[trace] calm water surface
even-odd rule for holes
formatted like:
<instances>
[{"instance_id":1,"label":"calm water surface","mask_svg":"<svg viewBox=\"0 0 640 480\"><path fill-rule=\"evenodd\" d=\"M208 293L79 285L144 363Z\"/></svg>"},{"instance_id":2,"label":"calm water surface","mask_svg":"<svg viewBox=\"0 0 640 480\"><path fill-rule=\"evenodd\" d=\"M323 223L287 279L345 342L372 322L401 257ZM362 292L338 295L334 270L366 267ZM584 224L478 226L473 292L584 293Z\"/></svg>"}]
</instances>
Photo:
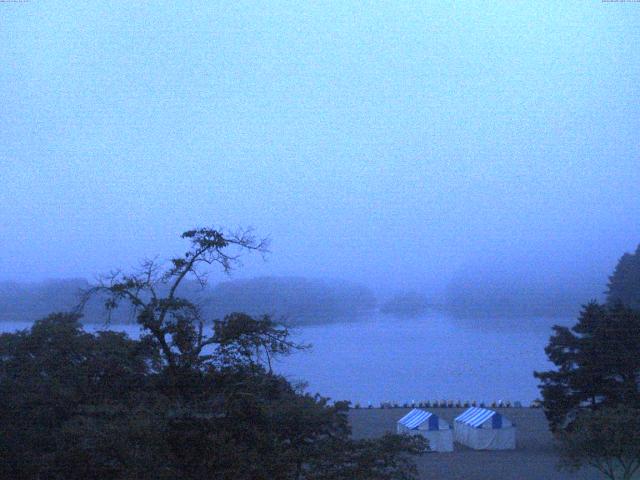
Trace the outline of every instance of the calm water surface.
<instances>
[{"instance_id":1,"label":"calm water surface","mask_svg":"<svg viewBox=\"0 0 640 480\"><path fill-rule=\"evenodd\" d=\"M531 375L534 370L544 370L550 366L544 352L553 323L570 324L571 319L508 321L496 326L497 321L485 320L467 321L455 320L442 315L431 315L420 319L397 319L386 317L377 317L350 323L337 323L299 327L293 330L294 340L314 345L311 350L300 352L278 361L274 367L292 381L307 381L309 392L317 392L337 400L346 399L366 405L370 402L375 405L382 401L404 402L442 399L486 401L503 400L520 401L527 404L539 396L536 379ZM29 327L28 323L0 322L0 331L11 331ZM134 325L111 325L112 330L124 330L134 337L138 335L138 327ZM89 331L104 329L104 326L86 326Z\"/></svg>"}]
</instances>

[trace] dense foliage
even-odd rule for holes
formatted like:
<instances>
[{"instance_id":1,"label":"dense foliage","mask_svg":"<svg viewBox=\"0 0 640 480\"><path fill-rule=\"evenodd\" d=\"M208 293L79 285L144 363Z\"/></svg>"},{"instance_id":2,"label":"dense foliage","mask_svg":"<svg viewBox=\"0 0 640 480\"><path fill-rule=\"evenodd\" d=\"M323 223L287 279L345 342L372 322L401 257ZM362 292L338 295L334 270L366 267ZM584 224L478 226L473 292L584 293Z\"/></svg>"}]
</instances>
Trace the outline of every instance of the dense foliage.
<instances>
[{"instance_id":1,"label":"dense foliage","mask_svg":"<svg viewBox=\"0 0 640 480\"><path fill-rule=\"evenodd\" d=\"M77 315L55 314L35 323L31 330L0 335L0 423L2 431L0 438L1 478L81 478L80 472L89 468L99 477L103 477L109 463L117 470L124 463L133 468L137 463L134 436L158 436L153 430L162 426L150 418L154 411L152 405L163 397L149 394L151 374L156 373L157 359L148 345L128 339L123 333L105 332L92 335L81 330ZM152 450L140 455L155 456ZM83 465L88 459L92 465Z\"/></svg>"},{"instance_id":2,"label":"dense foliage","mask_svg":"<svg viewBox=\"0 0 640 480\"><path fill-rule=\"evenodd\" d=\"M580 411L605 406L624 405L628 407L640 407L640 386L638 382L640 375L640 313L619 305L611 307L591 303L583 308L576 325L570 328L554 326L554 334L545 350L556 370L534 373L540 381L544 409L552 430L562 429L570 424Z\"/></svg>"},{"instance_id":3,"label":"dense foliage","mask_svg":"<svg viewBox=\"0 0 640 480\"><path fill-rule=\"evenodd\" d=\"M612 275L610 276L607 291L607 303L611 305L621 303L630 308L640 310L640 246L639 244L634 254L625 253L619 260Z\"/></svg>"},{"instance_id":4,"label":"dense foliage","mask_svg":"<svg viewBox=\"0 0 640 480\"><path fill-rule=\"evenodd\" d=\"M605 407L599 410L582 412L576 419L570 430L562 432L559 436L562 465L572 470L576 470L585 465L590 465L598 470L611 480L631 480L640 468L640 410L621 406L616 408Z\"/></svg>"},{"instance_id":5,"label":"dense foliage","mask_svg":"<svg viewBox=\"0 0 640 480\"><path fill-rule=\"evenodd\" d=\"M87 333L81 327L79 314L55 314L35 323L32 330L0 335L0 477L34 479L191 479L398 480L415 479L415 468L409 456L424 451L427 444L418 437L387 436L374 440L351 440L345 402L330 403L326 398L308 395L271 370L272 358L305 347L290 342L287 329L274 325L268 316L256 318L236 312L212 324L205 322L198 305L178 295L180 283L191 276L204 285L205 265L217 264L228 272L244 250L264 252L266 243L245 232L228 234L212 229L197 229L182 234L191 244L185 255L172 259L166 268L149 260L135 274L114 273L86 292L85 301L99 294L109 311L124 302L132 306L142 333L138 341L114 332Z\"/></svg>"},{"instance_id":6,"label":"dense foliage","mask_svg":"<svg viewBox=\"0 0 640 480\"><path fill-rule=\"evenodd\" d=\"M326 399L299 392L283 378L269 372L256 354L256 347L274 354L287 351L285 331L271 326L267 319L254 320L242 314L230 316L216 325L215 346L198 368L190 367L171 372L161 359L161 353L152 342L131 340L121 333L101 332L94 335L83 331L76 314L55 314L35 323L31 330L0 336L0 478L100 479L233 479L394 479L412 478L413 466L406 453L419 453L425 446L408 438L391 436L378 440L351 440L344 403L329 404Z\"/></svg>"},{"instance_id":7,"label":"dense foliage","mask_svg":"<svg viewBox=\"0 0 640 480\"><path fill-rule=\"evenodd\" d=\"M257 479L411 479L415 469L407 454L421 452L426 446L414 438L390 436L377 440L351 440L344 401L329 405L327 399L299 392L283 378L268 372L254 349L263 347L272 355L287 348L269 335L284 337L284 331L270 325L267 319L253 320L241 314L230 316L216 325L216 347L198 368L188 367L176 372L162 366L160 353L152 343L128 339L124 334L111 332L86 333L74 314L56 314L37 322L30 331L0 335L0 470L0 478L103 479L198 479L202 478Z\"/></svg>"}]
</instances>

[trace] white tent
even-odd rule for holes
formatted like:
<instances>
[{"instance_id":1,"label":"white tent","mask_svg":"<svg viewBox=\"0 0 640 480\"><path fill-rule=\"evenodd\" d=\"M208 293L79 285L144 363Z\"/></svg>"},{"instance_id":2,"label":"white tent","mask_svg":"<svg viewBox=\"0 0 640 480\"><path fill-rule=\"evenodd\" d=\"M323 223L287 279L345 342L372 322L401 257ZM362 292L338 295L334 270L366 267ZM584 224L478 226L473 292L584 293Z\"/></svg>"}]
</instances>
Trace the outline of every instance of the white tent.
<instances>
[{"instance_id":1,"label":"white tent","mask_svg":"<svg viewBox=\"0 0 640 480\"><path fill-rule=\"evenodd\" d=\"M453 452L453 436L452 431L448 423L431 412L419 409L413 409L406 415L397 421L397 433L401 434L416 435L421 435L427 439L429 443L429 450L439 452Z\"/></svg>"},{"instance_id":2,"label":"white tent","mask_svg":"<svg viewBox=\"0 0 640 480\"><path fill-rule=\"evenodd\" d=\"M454 419L454 435L455 441L474 449L481 450L496 450L515 449L516 445L516 429L514 424L499 413L492 410L474 407L469 409Z\"/></svg>"}]
</instances>

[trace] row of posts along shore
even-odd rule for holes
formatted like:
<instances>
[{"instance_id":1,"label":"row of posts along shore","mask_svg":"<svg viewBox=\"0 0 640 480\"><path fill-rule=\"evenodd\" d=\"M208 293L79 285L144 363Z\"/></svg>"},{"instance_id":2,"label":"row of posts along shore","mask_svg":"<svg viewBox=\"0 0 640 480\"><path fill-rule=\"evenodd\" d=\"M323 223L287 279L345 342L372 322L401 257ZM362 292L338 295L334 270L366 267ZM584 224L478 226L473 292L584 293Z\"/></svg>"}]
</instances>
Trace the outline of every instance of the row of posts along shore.
<instances>
[{"instance_id":1,"label":"row of posts along shore","mask_svg":"<svg viewBox=\"0 0 640 480\"><path fill-rule=\"evenodd\" d=\"M488 408L524 408L523 404L519 401L505 401L501 400L489 402L480 401L442 400L438 400L430 401L417 401L406 402L383 401L376 405L370 402L365 405L358 402L352 405L351 409L370 409L375 408L379 409L416 408L469 408L473 407ZM541 408L541 404L540 400L534 400L527 408Z\"/></svg>"}]
</instances>

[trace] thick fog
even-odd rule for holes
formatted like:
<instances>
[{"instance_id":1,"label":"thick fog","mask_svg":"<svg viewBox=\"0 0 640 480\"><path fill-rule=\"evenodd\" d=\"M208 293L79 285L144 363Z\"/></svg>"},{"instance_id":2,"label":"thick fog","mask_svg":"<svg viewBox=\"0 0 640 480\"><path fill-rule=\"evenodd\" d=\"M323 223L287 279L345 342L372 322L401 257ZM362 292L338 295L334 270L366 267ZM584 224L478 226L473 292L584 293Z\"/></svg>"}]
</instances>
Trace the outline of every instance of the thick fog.
<instances>
[{"instance_id":1,"label":"thick fog","mask_svg":"<svg viewBox=\"0 0 640 480\"><path fill-rule=\"evenodd\" d=\"M0 5L0 214L0 280L21 282L58 278L94 278L98 274L135 265L143 256L165 258L185 252L179 233L195 226L249 226L272 239L269 258L248 257L235 277L282 276L340 279L365 285L381 297L390 292L421 291L436 303L480 283L572 291L576 299L601 294L617 259L640 243L640 15L636 4L589 2L413 3L392 4L337 2L301 6L298 2L188 3L170 6L143 2L33 2Z\"/></svg>"}]
</instances>

